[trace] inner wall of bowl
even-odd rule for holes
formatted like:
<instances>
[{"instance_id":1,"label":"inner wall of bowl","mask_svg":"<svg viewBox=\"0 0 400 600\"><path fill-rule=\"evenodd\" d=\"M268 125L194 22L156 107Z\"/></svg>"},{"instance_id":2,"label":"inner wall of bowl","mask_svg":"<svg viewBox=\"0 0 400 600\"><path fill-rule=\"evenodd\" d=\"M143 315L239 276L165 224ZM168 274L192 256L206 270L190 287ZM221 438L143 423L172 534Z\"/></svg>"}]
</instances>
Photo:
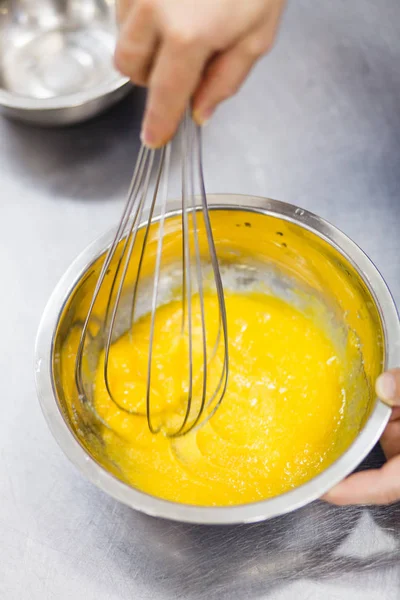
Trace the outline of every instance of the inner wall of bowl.
<instances>
[{"instance_id":1,"label":"inner wall of bowl","mask_svg":"<svg viewBox=\"0 0 400 600\"><path fill-rule=\"evenodd\" d=\"M111 66L117 33L115 13L115 2L105 2L101 0L91 0L84 2L61 2L53 0L17 3L5 0L1 4L4 10L0 10L0 91L6 95L8 101L12 106L12 99L24 98L44 102L56 98L63 98L66 106L86 92L112 85L121 79L121 75ZM34 69L30 64L34 56Z\"/></svg>"},{"instance_id":2,"label":"inner wall of bowl","mask_svg":"<svg viewBox=\"0 0 400 600\"><path fill-rule=\"evenodd\" d=\"M370 291L354 267L335 248L315 234L298 225L278 217L251 211L220 208L211 210L212 226L225 289L262 292L279 296L319 321L342 354L348 365L347 398L347 410L343 420L344 435L338 437L335 458L344 452L366 422L374 404L374 382L384 363L384 343L380 316ZM87 397L83 400L78 397L75 380L75 355L82 328L105 254L98 258L76 284L61 314L54 341L53 364L54 383L60 409L65 419L79 441L98 462L123 480L117 465L110 463L103 449L102 438L103 425L92 408L92 385L93 377L104 342L104 317L115 271L123 246L121 242L93 310L82 370ZM182 273L182 259L181 216L170 216L165 223L165 227L160 284L159 305L167 302L179 292ZM149 310L157 248L159 224L154 223L150 229L141 273L136 316L140 317ZM116 336L121 335L129 326L130 307L144 233L144 228L139 233L126 278L118 318ZM201 214L197 220L201 259L206 271L210 262L210 254ZM355 340L356 350L348 353L350 335Z\"/></svg>"}]
</instances>

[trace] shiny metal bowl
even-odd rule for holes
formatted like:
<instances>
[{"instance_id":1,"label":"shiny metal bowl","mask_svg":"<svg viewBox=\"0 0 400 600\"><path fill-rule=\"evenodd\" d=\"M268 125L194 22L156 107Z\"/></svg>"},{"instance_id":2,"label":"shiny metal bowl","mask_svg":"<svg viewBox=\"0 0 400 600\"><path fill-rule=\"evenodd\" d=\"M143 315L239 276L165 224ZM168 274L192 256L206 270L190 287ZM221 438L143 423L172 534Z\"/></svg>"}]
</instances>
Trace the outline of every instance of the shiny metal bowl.
<instances>
[{"instance_id":1,"label":"shiny metal bowl","mask_svg":"<svg viewBox=\"0 0 400 600\"><path fill-rule=\"evenodd\" d=\"M88 247L72 265L59 283L49 301L39 329L36 348L36 380L39 399L50 428L64 452L85 476L116 499L144 513L186 522L221 524L258 521L291 511L316 499L354 470L377 442L390 417L390 409L374 397L374 380L383 369L400 365L400 324L393 300L380 274L363 252L345 235L320 218L301 209L276 201L254 197L229 195L209 196L210 212L219 259L223 265L235 265L244 270L251 264L251 273L272 271L277 289L288 290L288 281L296 280L308 293L322 300L331 312L333 320L357 333L362 354L362 377L368 391L352 403L349 417L354 430L353 443L340 448L335 461L319 475L299 487L277 497L246 505L216 508L189 506L163 500L148 495L128 485L119 471L106 457L91 411L78 399L73 369L64 364L63 350L72 331L80 332L99 271L113 234L107 234ZM176 260L182 243L177 237L179 214L178 210L169 213L165 226L170 261ZM98 335L106 305L104 297L95 310L99 318L92 331L92 342L86 369L96 368L102 336ZM150 227L148 264L143 263L142 272L151 276L153 261L152 248L157 242L157 222Z\"/></svg>"},{"instance_id":2,"label":"shiny metal bowl","mask_svg":"<svg viewBox=\"0 0 400 600\"><path fill-rule=\"evenodd\" d=\"M113 68L113 55L116 37L115 3L111 0L67 0L63 3L56 0L0 0L0 107L3 113L13 118L40 125L67 125L83 121L103 111L119 100L129 91L130 83Z\"/></svg>"}]
</instances>

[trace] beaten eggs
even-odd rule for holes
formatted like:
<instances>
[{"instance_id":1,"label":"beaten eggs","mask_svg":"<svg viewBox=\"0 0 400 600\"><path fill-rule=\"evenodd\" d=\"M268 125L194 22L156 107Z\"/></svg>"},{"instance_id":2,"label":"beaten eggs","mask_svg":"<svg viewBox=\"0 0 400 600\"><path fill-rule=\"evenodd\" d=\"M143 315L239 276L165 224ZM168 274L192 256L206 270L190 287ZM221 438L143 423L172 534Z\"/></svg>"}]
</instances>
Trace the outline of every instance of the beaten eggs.
<instances>
[{"instance_id":1,"label":"beaten eggs","mask_svg":"<svg viewBox=\"0 0 400 600\"><path fill-rule=\"evenodd\" d=\"M103 423L102 437L107 455L127 483L154 496L182 503L207 506L243 504L275 496L300 485L318 474L338 457L339 449L351 442L355 432L341 426L346 406L345 379L345 359L318 321L278 298L262 294L244 294L229 292L226 297L229 349L229 377L227 391L220 407L208 422L197 430L179 438L169 438L162 433L152 434L148 428L145 412L150 315L145 315L134 326L133 332L125 334L112 345L110 356L109 377L112 394L118 405L109 396L104 381L104 354L100 358L95 377L93 405ZM186 380L184 350L179 343L182 317L181 303L172 302L157 309L151 392L153 422L173 421L182 411L182 382ZM202 357L199 303L196 299L193 304L194 324L193 344L195 373ZM214 340L218 327L218 313L215 297L205 295L208 337ZM211 388L216 386L221 370L221 355L217 353L209 376Z\"/></svg>"}]
</instances>

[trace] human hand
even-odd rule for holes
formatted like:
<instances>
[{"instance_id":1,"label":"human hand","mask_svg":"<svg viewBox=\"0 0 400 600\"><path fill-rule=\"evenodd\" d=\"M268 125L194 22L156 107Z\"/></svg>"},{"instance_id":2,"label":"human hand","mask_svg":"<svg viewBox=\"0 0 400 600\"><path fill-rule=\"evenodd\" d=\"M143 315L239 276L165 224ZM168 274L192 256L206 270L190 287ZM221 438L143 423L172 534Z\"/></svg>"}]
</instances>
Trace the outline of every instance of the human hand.
<instances>
[{"instance_id":1,"label":"human hand","mask_svg":"<svg viewBox=\"0 0 400 600\"><path fill-rule=\"evenodd\" d=\"M236 93L257 60L270 49L273 43L285 0L119 0L118 13L121 29L115 55L115 66L136 84L150 88L148 96L142 131L142 140L148 147L158 147L167 142L174 134L189 102L193 99L193 115L198 124L202 124L209 119L218 104Z\"/></svg>"},{"instance_id":2,"label":"human hand","mask_svg":"<svg viewBox=\"0 0 400 600\"><path fill-rule=\"evenodd\" d=\"M377 395L385 402L393 407L391 418L381 438L381 445L388 462L380 469L369 470L351 475L325 495L323 499L338 505L357 504L389 504L400 500L400 369L394 369L379 377L376 384Z\"/></svg>"}]
</instances>

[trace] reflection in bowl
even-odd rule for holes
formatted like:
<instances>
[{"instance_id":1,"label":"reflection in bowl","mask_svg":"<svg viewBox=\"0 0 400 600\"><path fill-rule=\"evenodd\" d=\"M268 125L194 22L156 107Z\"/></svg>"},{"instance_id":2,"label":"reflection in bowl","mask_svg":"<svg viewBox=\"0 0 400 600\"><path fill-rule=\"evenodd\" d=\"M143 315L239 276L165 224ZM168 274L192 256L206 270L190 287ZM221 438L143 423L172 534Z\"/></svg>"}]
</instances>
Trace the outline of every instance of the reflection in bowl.
<instances>
[{"instance_id":1,"label":"reflection in bowl","mask_svg":"<svg viewBox=\"0 0 400 600\"><path fill-rule=\"evenodd\" d=\"M80 401L75 388L73 340L78 338L109 239L100 241L88 250L71 268L52 297L43 319L37 346L38 389L44 411L57 438L68 455L95 482L118 499L145 512L180 520L221 523L257 520L289 511L316 498L352 470L375 444L391 412L374 398L374 379L384 366L394 364L398 358L399 323L391 298L379 274L361 251L342 234L316 217L289 205L260 199L228 196L210 198L212 224L226 289L236 300L229 313L234 316L240 314L240 301L260 301L259 314L277 314L266 299L274 297L280 314L286 311L297 328L295 348L287 351L290 361L299 360L292 370L298 383L308 368L323 357L320 382L305 401L306 411L293 407L295 386L288 390L290 408L284 411L276 396L269 403L280 411L266 441L276 446L276 470L270 460L271 476L278 484L268 488L268 469L262 470L264 449L257 448L251 457L254 469L246 461L246 449L237 450L241 442L237 427L232 427L232 402L227 394L220 409L205 428L200 430L195 444L186 436L177 442L168 442L178 456L175 465L196 458L201 461L188 478L175 481L176 469L166 473L164 484L151 455L140 465L139 454L148 451L139 447L144 434L136 429L138 417L99 404L99 384L92 386L102 355L103 339L101 326L107 302L107 288L96 304L84 374L88 396L85 402ZM170 273L180 257L181 242L176 234L179 215L171 214L166 223L166 240ZM164 490L183 489L190 478L200 480L199 487L211 489L207 475L221 491L221 496L173 494ZM151 279L157 235L157 222L152 226L147 259L142 272ZM246 470L252 494L242 493L240 469ZM292 465L282 464L279 453L286 441L287 452L292 451ZM126 283L127 294L136 274L134 259ZM216 446L209 429L218 429L220 443ZM144 315L146 311L146 287L145 283L141 290ZM136 427L135 439L120 434ZM300 388L303 394L311 379L303 378ZM167 442L159 433L154 448ZM226 479L224 456L228 462L231 472ZM311 450L312 458L305 461L304 450ZM247 436L247 442L254 448L256 439ZM280 422L286 429L276 438ZM284 335L278 324L274 335ZM302 335L304 339L303 355L299 347ZM308 470L300 468L302 464L316 466ZM262 419L270 417L272 413L263 411ZM254 473L260 473L260 479L254 484ZM236 475L232 477L232 467L236 460ZM284 329L290 341L289 324ZM260 400L255 395L244 401ZM220 505L210 509L203 504ZM123 318L119 330L124 333ZM201 458L196 454L201 444ZM260 399L267 397L262 389ZM247 422L247 435L252 426ZM246 349L242 345L237 356Z\"/></svg>"},{"instance_id":2,"label":"reflection in bowl","mask_svg":"<svg viewBox=\"0 0 400 600\"><path fill-rule=\"evenodd\" d=\"M79 122L91 117L110 106L123 97L129 88L128 81L115 71L113 65L113 55L116 37L115 3L102 0L87 0L83 2L44 0L29 2L22 0L6 0L0 4L0 105L6 115L29 122L44 125L65 125Z\"/></svg>"}]
</instances>

